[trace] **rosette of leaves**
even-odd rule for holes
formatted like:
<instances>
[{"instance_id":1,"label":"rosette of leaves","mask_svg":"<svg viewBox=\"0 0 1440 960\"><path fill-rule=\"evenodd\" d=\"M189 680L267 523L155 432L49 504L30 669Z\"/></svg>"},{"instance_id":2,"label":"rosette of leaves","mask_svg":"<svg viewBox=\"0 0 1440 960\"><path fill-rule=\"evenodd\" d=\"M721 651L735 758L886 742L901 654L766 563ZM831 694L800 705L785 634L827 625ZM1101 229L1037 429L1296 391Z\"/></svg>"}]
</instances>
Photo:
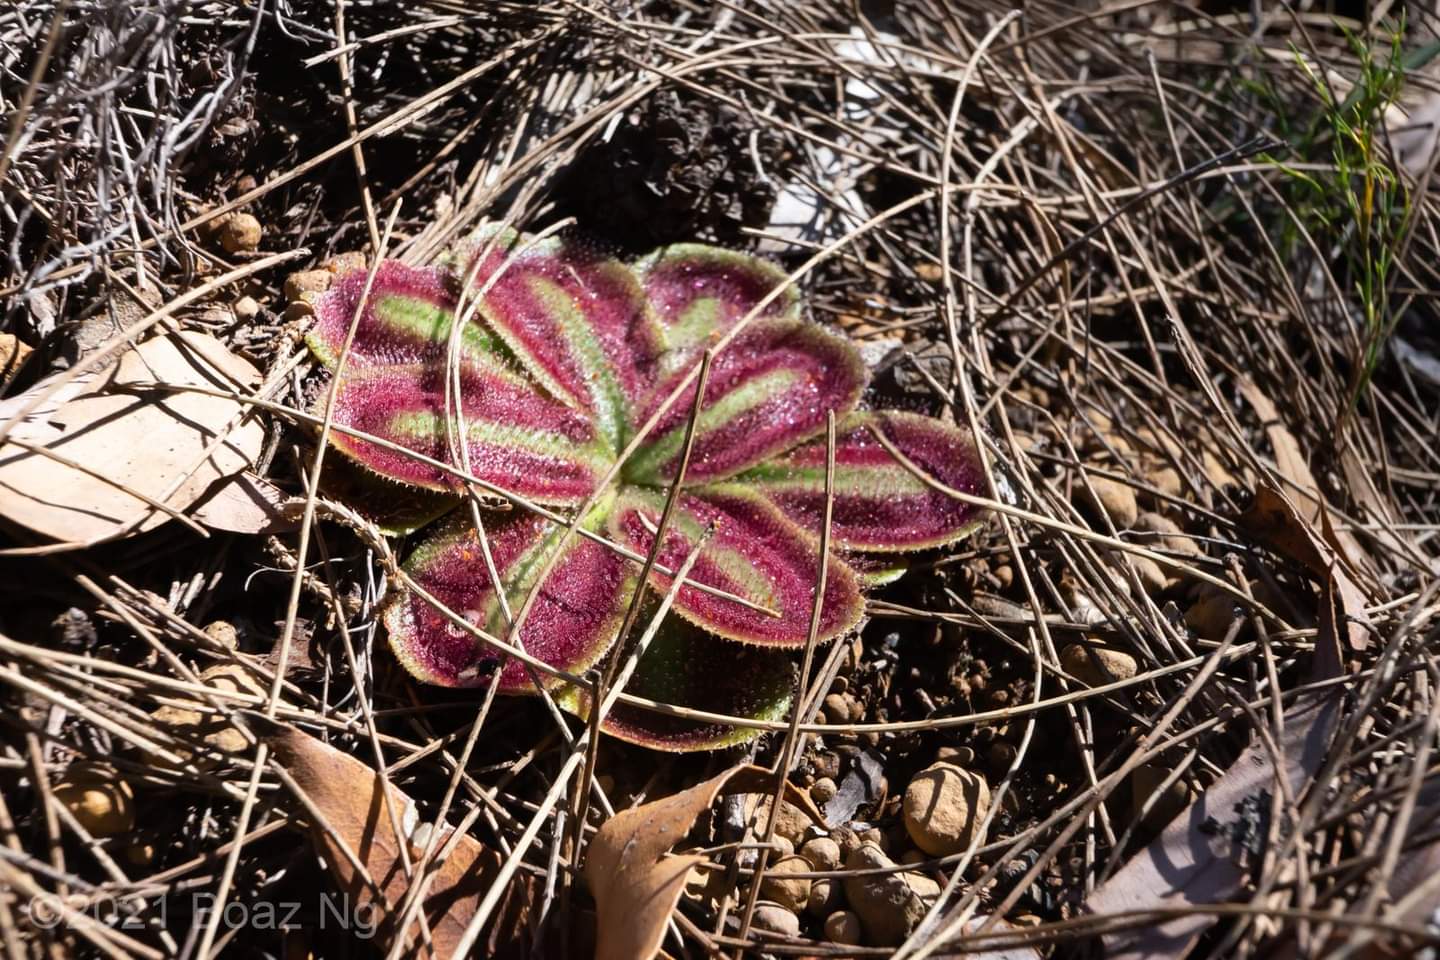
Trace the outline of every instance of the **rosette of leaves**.
<instances>
[{"instance_id":1,"label":"rosette of leaves","mask_svg":"<svg viewBox=\"0 0 1440 960\"><path fill-rule=\"evenodd\" d=\"M484 637L517 643L527 654L575 677L602 663L613 647L682 463L687 428L694 415L694 444L643 601L654 607L708 529L712 531L625 691L643 698L730 717L776 721L787 716L797 655L807 642L819 569L827 461L826 414L836 416L831 535L817 639L826 643L856 626L869 571L894 569L902 555L955 541L976 525L976 511L948 491L977 492L983 479L970 432L914 413L859 409L868 373L850 342L802 319L800 302L790 287L755 309L785 283L783 273L765 260L699 244L670 245L628 265L574 241L490 230L469 239L440 266L421 269L389 261L379 264L367 297L365 272L342 276L320 301L308 341L320 360L334 371L353 323L353 338L335 387L334 446L374 476L461 502L468 475L492 498L480 513L458 508L436 523L403 564L416 585L451 611L448 617L417 591L403 590L383 612L391 648L409 672L421 681L453 688L498 683L503 694L537 693L537 678L568 708L584 716L587 704L573 686L503 656ZM745 741L756 729L665 714L621 702L605 720L611 735L664 750L707 749ZM703 400L695 414L696 370L706 349L716 347ZM616 471L621 454L650 420L654 425ZM583 508L576 535L565 524Z\"/></svg>"}]
</instances>

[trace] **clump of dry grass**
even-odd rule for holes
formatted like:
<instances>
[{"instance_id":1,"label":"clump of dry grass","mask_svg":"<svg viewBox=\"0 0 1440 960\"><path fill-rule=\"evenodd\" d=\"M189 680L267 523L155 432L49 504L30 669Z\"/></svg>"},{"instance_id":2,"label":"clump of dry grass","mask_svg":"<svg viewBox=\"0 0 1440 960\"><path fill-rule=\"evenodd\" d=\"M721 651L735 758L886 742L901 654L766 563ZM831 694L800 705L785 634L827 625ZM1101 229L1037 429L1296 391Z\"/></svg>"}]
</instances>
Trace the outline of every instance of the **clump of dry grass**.
<instances>
[{"instance_id":1,"label":"clump of dry grass","mask_svg":"<svg viewBox=\"0 0 1440 960\"><path fill-rule=\"evenodd\" d=\"M796 783L878 762L893 796L869 796L856 817L894 835L894 795L943 746L986 772L998 801L986 844L917 867L949 883L903 956L1000 942L971 916L1024 923L1004 940L1068 956L1094 936L1197 916L1195 955L1243 956L1291 943L1305 955L1425 941L1433 890L1436 579L1440 481L1436 383L1389 356L1349 416L1351 375L1364 350L1346 260L1296 210L1272 156L1316 169L1325 151L1296 156L1287 131L1322 107L1310 74L1350 78L1357 65L1343 35L1320 10L1210 16L1162 5L1116 14L908 2L874 9L818 0L753 8L662 3L617 10L571 3L484 5L97 3L20 2L0 13L0 74L11 123L3 155L6 329L60 357L116 301L116 277L163 300L247 263L256 271L180 314L277 371L296 361L271 254L373 247L398 202L392 255L425 262L485 215L538 229L567 218L611 246L709 234L768 251L796 274L817 315L874 348L878 397L975 424L994 475L992 526L871 601L864 637L816 658L808 716L763 743L760 762L794 755ZM347 526L315 521L303 536L195 538L175 528L68 557L28 560L18 533L0 553L0 681L5 699L0 774L0 930L12 955L72 947L144 956L305 946L324 956L351 948L342 932L236 929L188 912L196 891L248 906L313 899L322 870L285 829L305 813L274 772L154 718L165 704L192 706L205 667L237 662L264 694L208 694L203 713L261 704L379 768L434 815L448 816L555 884L530 920L560 944L584 910L564 815L581 785L570 781L552 809L538 806L569 757L568 737L539 706L481 701L411 686L376 641L386 549ZM1257 798L1232 883L1199 902L1153 898L1130 913L1095 910L1096 893L1160 832L1130 810L1142 760L1194 795L1223 783L1246 750L1294 752L1297 703L1330 693L1333 712L1313 764ZM1325 635L1326 584L1241 517L1267 482L1310 510L1322 502L1363 604L1341 611L1366 626ZM745 868L732 844L712 854L730 887L681 905L669 952L865 955L884 951L763 937L743 922ZM1421 355L1435 322L1435 207L1421 170L1389 295L1402 338ZM98 843L54 793L74 758L106 759L134 791L134 826ZM671 761L606 744L596 769L609 802L620 807L695 782L728 758ZM266 472L302 495L314 437L284 411L309 409L305 359L275 397ZM31 895L63 892L120 898L141 920L135 930L77 924L39 931L22 912ZM1095 693L1062 668L1061 649L1084 638L1128 653L1137 674ZM234 208L252 212L266 228L256 253L217 251L204 226ZM859 722L816 721L821 696L842 687L864 710ZM647 223L635 196L652 187L666 214ZM787 226L774 225L750 191L773 192ZM1176 536L1140 528L1138 511L1168 516ZM608 209L587 183L629 191ZM1218 628L1190 614L1202 601L1221 611ZM1410 76L1406 103L1420 103L1430 85ZM263 310L242 319L231 306L248 294ZM448 811L442 799L457 765L465 771ZM528 849L515 842L538 815L539 837ZM1318 650L1346 640L1327 673Z\"/></svg>"}]
</instances>

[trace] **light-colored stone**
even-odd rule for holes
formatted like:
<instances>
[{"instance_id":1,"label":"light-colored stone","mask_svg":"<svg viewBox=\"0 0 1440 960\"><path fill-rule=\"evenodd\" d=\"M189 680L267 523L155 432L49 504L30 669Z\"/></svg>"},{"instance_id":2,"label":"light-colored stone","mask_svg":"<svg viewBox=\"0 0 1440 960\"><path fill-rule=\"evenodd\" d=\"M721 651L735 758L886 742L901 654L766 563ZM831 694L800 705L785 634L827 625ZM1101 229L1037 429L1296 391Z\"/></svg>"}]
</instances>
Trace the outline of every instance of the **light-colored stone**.
<instances>
[{"instance_id":1,"label":"light-colored stone","mask_svg":"<svg viewBox=\"0 0 1440 960\"><path fill-rule=\"evenodd\" d=\"M238 645L238 634L235 627L230 623L224 620L211 622L203 630L206 636L223 648L234 650Z\"/></svg>"},{"instance_id":2,"label":"light-colored stone","mask_svg":"<svg viewBox=\"0 0 1440 960\"><path fill-rule=\"evenodd\" d=\"M859 918L867 941L876 946L892 946L900 944L918 924L927 911L924 901L898 873L847 876L843 884L847 903ZM878 846L866 842L847 856L845 869L853 871L896 866Z\"/></svg>"},{"instance_id":3,"label":"light-colored stone","mask_svg":"<svg viewBox=\"0 0 1440 960\"><path fill-rule=\"evenodd\" d=\"M752 925L758 929L790 937L798 937L800 930L799 919L795 914L778 903L757 902L752 918Z\"/></svg>"},{"instance_id":4,"label":"light-colored stone","mask_svg":"<svg viewBox=\"0 0 1440 960\"><path fill-rule=\"evenodd\" d=\"M1131 653L1094 643L1072 643L1061 649L1060 663L1065 672L1091 686L1099 686L1133 678L1138 672L1138 662Z\"/></svg>"},{"instance_id":5,"label":"light-colored stone","mask_svg":"<svg viewBox=\"0 0 1440 960\"><path fill-rule=\"evenodd\" d=\"M109 765L80 761L68 766L61 781L52 788L57 801L66 807L86 831L96 838L107 838L128 832L134 827L135 817L133 788Z\"/></svg>"},{"instance_id":6,"label":"light-colored stone","mask_svg":"<svg viewBox=\"0 0 1440 960\"><path fill-rule=\"evenodd\" d=\"M902 808L905 827L915 845L930 856L945 856L962 851L970 844L974 831L989 810L991 799L989 787L982 776L956 765L942 762L934 764L917 774L905 791Z\"/></svg>"},{"instance_id":7,"label":"light-colored stone","mask_svg":"<svg viewBox=\"0 0 1440 960\"><path fill-rule=\"evenodd\" d=\"M808 873L813 869L807 859L797 856L790 856L770 865L766 872L761 888L761 897L780 904L789 910L797 913L805 908L810 895L811 879L792 876L798 873Z\"/></svg>"},{"instance_id":8,"label":"light-colored stone","mask_svg":"<svg viewBox=\"0 0 1440 960\"><path fill-rule=\"evenodd\" d=\"M849 722L850 709L849 705L850 699L846 693L830 693L822 700L822 710L828 724L844 724Z\"/></svg>"},{"instance_id":9,"label":"light-colored stone","mask_svg":"<svg viewBox=\"0 0 1440 960\"><path fill-rule=\"evenodd\" d=\"M1138 517L1138 505L1134 490L1126 484L1098 476L1091 476L1088 480L1089 486L1082 482L1075 483L1075 495L1080 504L1094 511L1103 511L1117 530L1131 528Z\"/></svg>"},{"instance_id":10,"label":"light-colored stone","mask_svg":"<svg viewBox=\"0 0 1440 960\"><path fill-rule=\"evenodd\" d=\"M829 837L816 837L805 842L800 849L800 853L812 866L817 871L826 871L838 869L841 862L841 849L836 840Z\"/></svg>"},{"instance_id":11,"label":"light-colored stone","mask_svg":"<svg viewBox=\"0 0 1440 960\"><path fill-rule=\"evenodd\" d=\"M821 879L812 882L809 896L806 906L806 912L817 917L825 917L839 908L843 905L843 891L839 880Z\"/></svg>"},{"instance_id":12,"label":"light-colored stone","mask_svg":"<svg viewBox=\"0 0 1440 960\"><path fill-rule=\"evenodd\" d=\"M171 705L163 705L152 714L152 718L158 723L175 729L176 734L189 738L200 738L203 742L219 751L233 754L245 752L251 748L251 744L240 730L229 723L224 717L212 712L202 712ZM239 664L215 664L200 673L200 680L219 693L265 696L269 692ZM228 705L237 708L245 706L227 698Z\"/></svg>"},{"instance_id":13,"label":"light-colored stone","mask_svg":"<svg viewBox=\"0 0 1440 960\"><path fill-rule=\"evenodd\" d=\"M1154 561L1146 557L1130 555L1125 559L1134 570L1141 584L1148 594L1157 594L1163 592L1167 585L1167 578L1161 567Z\"/></svg>"},{"instance_id":14,"label":"light-colored stone","mask_svg":"<svg viewBox=\"0 0 1440 960\"><path fill-rule=\"evenodd\" d=\"M260 305L253 297L243 296L236 300L232 307L233 312L238 320L250 320L257 316L260 310Z\"/></svg>"},{"instance_id":15,"label":"light-colored stone","mask_svg":"<svg viewBox=\"0 0 1440 960\"><path fill-rule=\"evenodd\" d=\"M322 293L328 290L330 285L334 278L333 274L325 270L306 270L291 274L285 281L284 290L287 299L292 301L301 299L301 293Z\"/></svg>"},{"instance_id":16,"label":"light-colored stone","mask_svg":"<svg viewBox=\"0 0 1440 960\"><path fill-rule=\"evenodd\" d=\"M263 236L263 229L259 221L253 215L246 213L232 213L220 219L215 228L217 238L222 248L228 253L249 252L257 249Z\"/></svg>"},{"instance_id":17,"label":"light-colored stone","mask_svg":"<svg viewBox=\"0 0 1440 960\"><path fill-rule=\"evenodd\" d=\"M810 816L802 809L788 801L782 800L776 821L775 834L788 840L792 845L792 850L804 841L805 831L813 824ZM757 833L764 835L766 820L770 806L770 798L757 794L747 796L746 810L754 812Z\"/></svg>"},{"instance_id":18,"label":"light-colored stone","mask_svg":"<svg viewBox=\"0 0 1440 960\"><path fill-rule=\"evenodd\" d=\"M815 803L823 805L835 796L837 791L837 786L834 780L824 776L810 786L810 796Z\"/></svg>"},{"instance_id":19,"label":"light-colored stone","mask_svg":"<svg viewBox=\"0 0 1440 960\"><path fill-rule=\"evenodd\" d=\"M906 882L917 895L929 902L938 896L942 888L938 882L923 873L913 872L902 874Z\"/></svg>"},{"instance_id":20,"label":"light-colored stone","mask_svg":"<svg viewBox=\"0 0 1440 960\"><path fill-rule=\"evenodd\" d=\"M861 919L853 912L848 910L840 910L828 916L825 921L824 932L826 940L832 943L843 945L861 945L863 934Z\"/></svg>"}]
</instances>

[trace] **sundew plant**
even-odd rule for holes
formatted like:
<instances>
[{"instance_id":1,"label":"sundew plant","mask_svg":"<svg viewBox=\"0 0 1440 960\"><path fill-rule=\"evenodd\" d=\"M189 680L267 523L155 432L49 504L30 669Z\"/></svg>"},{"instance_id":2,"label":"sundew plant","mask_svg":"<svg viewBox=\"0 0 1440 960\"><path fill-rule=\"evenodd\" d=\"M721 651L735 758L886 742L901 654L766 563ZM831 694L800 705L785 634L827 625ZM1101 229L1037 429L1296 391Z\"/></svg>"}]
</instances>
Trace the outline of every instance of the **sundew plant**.
<instances>
[{"instance_id":1,"label":"sundew plant","mask_svg":"<svg viewBox=\"0 0 1440 960\"><path fill-rule=\"evenodd\" d=\"M774 721L787 715L798 653L807 645L819 576L831 412L836 420L829 548L816 639L824 644L854 628L863 614L862 587L903 565L905 554L949 544L975 527L977 510L952 494L979 492L983 476L969 430L913 413L862 409L868 373L852 344L803 318L800 300L777 267L761 259L698 244L671 245L628 265L571 240L486 229L463 244L442 265L420 269L389 260L378 265L367 296L365 271L342 276L319 301L308 344L327 367L339 370L334 399L334 447L375 476L462 500L468 482L484 498L482 510L456 509L431 526L403 564L418 590L403 589L382 614L391 647L408 672L423 682L449 687L498 685L500 694L535 694L537 679L568 709L584 716L588 705L574 686L510 658L501 669L499 645L516 642L529 655L575 677L602 664L614 649L672 487L680 487L649 577L648 608L656 607L693 550L700 551L625 691L644 698L725 716ZM664 714L620 703L603 725L614 736L663 750L710 749L751 739L756 729ZM704 399L696 410L697 373L706 349L713 350Z\"/></svg>"}]
</instances>

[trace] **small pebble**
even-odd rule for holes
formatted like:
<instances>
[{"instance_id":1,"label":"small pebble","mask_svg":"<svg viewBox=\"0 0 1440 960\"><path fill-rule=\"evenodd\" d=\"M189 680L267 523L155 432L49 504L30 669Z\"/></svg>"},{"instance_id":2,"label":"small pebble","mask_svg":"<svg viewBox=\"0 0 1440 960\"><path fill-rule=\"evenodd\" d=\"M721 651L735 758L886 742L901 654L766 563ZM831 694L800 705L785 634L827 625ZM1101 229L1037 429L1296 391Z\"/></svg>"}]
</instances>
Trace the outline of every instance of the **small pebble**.
<instances>
[{"instance_id":1,"label":"small pebble","mask_svg":"<svg viewBox=\"0 0 1440 960\"><path fill-rule=\"evenodd\" d=\"M801 929L798 917L781 905L762 901L757 903L752 918L752 925L758 929L790 937L797 937Z\"/></svg>"},{"instance_id":2,"label":"small pebble","mask_svg":"<svg viewBox=\"0 0 1440 960\"><path fill-rule=\"evenodd\" d=\"M259 304L253 297L247 296L243 296L233 303L232 309L236 317L241 320L249 320L258 315L260 308Z\"/></svg>"},{"instance_id":3,"label":"small pebble","mask_svg":"<svg viewBox=\"0 0 1440 960\"><path fill-rule=\"evenodd\" d=\"M918 896L928 901L931 901L940 894L942 888L940 884L925 874L917 872L901 874L909 886Z\"/></svg>"},{"instance_id":4,"label":"small pebble","mask_svg":"<svg viewBox=\"0 0 1440 960\"><path fill-rule=\"evenodd\" d=\"M118 835L132 830L135 824L134 795L132 786L108 765L79 761L68 767L61 782L52 789L56 800L65 806L87 832L96 838L104 838Z\"/></svg>"},{"instance_id":5,"label":"small pebble","mask_svg":"<svg viewBox=\"0 0 1440 960\"><path fill-rule=\"evenodd\" d=\"M1127 561L1134 570L1142 586L1148 594L1152 595L1162 593L1167 585L1167 576L1160 566L1154 561L1147 557L1135 556L1128 556Z\"/></svg>"},{"instance_id":6,"label":"small pebble","mask_svg":"<svg viewBox=\"0 0 1440 960\"><path fill-rule=\"evenodd\" d=\"M284 292L287 300L293 301L300 300L303 293L322 293L329 289L330 285L334 278L330 272L323 270L308 270L294 273L287 278L284 285Z\"/></svg>"},{"instance_id":7,"label":"small pebble","mask_svg":"<svg viewBox=\"0 0 1440 960\"><path fill-rule=\"evenodd\" d=\"M899 945L926 914L926 905L899 873L847 876L843 883L846 899L850 907L859 918L866 937L870 943L880 946ZM878 846L867 842L848 855L845 864L847 871L896 866Z\"/></svg>"},{"instance_id":8,"label":"small pebble","mask_svg":"<svg viewBox=\"0 0 1440 960\"><path fill-rule=\"evenodd\" d=\"M1093 475L1089 480L1089 488L1084 483L1076 482L1074 489L1080 505L1105 512L1116 529L1125 529L1133 526L1138 516L1138 505L1134 490L1124 483Z\"/></svg>"},{"instance_id":9,"label":"small pebble","mask_svg":"<svg viewBox=\"0 0 1440 960\"><path fill-rule=\"evenodd\" d=\"M810 797L818 804L825 804L837 794L837 786L834 780L824 776L810 786Z\"/></svg>"},{"instance_id":10,"label":"small pebble","mask_svg":"<svg viewBox=\"0 0 1440 960\"><path fill-rule=\"evenodd\" d=\"M761 896L783 906L792 912L799 912L805 908L809 899L811 884L811 879L793 877L792 874L810 872L813 868L807 859L797 856L788 856L769 866L761 885Z\"/></svg>"},{"instance_id":11,"label":"small pebble","mask_svg":"<svg viewBox=\"0 0 1440 960\"><path fill-rule=\"evenodd\" d=\"M262 225L253 215L246 213L232 213L220 219L216 227L216 234L222 249L229 253L247 252L257 250L263 235Z\"/></svg>"},{"instance_id":12,"label":"small pebble","mask_svg":"<svg viewBox=\"0 0 1440 960\"><path fill-rule=\"evenodd\" d=\"M989 787L983 777L957 765L946 763L937 763L919 773L911 782L905 792L902 807L905 827L915 845L931 856L945 856L962 851L970 844L974 831L989 810L991 799Z\"/></svg>"},{"instance_id":13,"label":"small pebble","mask_svg":"<svg viewBox=\"0 0 1440 960\"><path fill-rule=\"evenodd\" d=\"M806 912L816 917L824 917L841 907L843 899L843 892L839 882L830 880L817 880L812 882L809 896L806 906Z\"/></svg>"},{"instance_id":14,"label":"small pebble","mask_svg":"<svg viewBox=\"0 0 1440 960\"><path fill-rule=\"evenodd\" d=\"M833 693L826 696L822 702L822 710L828 724L843 724L849 722L849 698L847 694L841 693Z\"/></svg>"},{"instance_id":15,"label":"small pebble","mask_svg":"<svg viewBox=\"0 0 1440 960\"><path fill-rule=\"evenodd\" d=\"M799 852L812 866L815 871L837 870L841 862L842 852L839 843L831 837L817 837L805 842Z\"/></svg>"},{"instance_id":16,"label":"small pebble","mask_svg":"<svg viewBox=\"0 0 1440 960\"><path fill-rule=\"evenodd\" d=\"M844 945L861 945L863 933L860 918L854 912L847 910L842 910L831 914L825 919L824 929L825 939L833 943Z\"/></svg>"},{"instance_id":17,"label":"small pebble","mask_svg":"<svg viewBox=\"0 0 1440 960\"><path fill-rule=\"evenodd\" d=\"M788 801L782 800L776 822L774 835L790 841L792 851L795 846L803 842L805 832L812 823L810 817L805 811ZM755 815L756 831L762 835L766 827L770 798L752 794L751 804L747 805L752 811L759 807Z\"/></svg>"},{"instance_id":18,"label":"small pebble","mask_svg":"<svg viewBox=\"0 0 1440 960\"><path fill-rule=\"evenodd\" d=\"M1095 644L1072 643L1060 651L1060 662L1064 671L1089 686L1099 686L1132 678L1138 674L1138 663L1135 657L1127 652Z\"/></svg>"},{"instance_id":19,"label":"small pebble","mask_svg":"<svg viewBox=\"0 0 1440 960\"><path fill-rule=\"evenodd\" d=\"M284 314L285 321L292 323L312 317L315 312L315 306L321 294L309 291L301 293L299 298L291 301L287 304Z\"/></svg>"},{"instance_id":20,"label":"small pebble","mask_svg":"<svg viewBox=\"0 0 1440 960\"><path fill-rule=\"evenodd\" d=\"M216 643L221 647L232 650L236 649L238 645L238 635L235 627L227 621L214 621L207 625L203 631L207 637Z\"/></svg>"}]
</instances>

